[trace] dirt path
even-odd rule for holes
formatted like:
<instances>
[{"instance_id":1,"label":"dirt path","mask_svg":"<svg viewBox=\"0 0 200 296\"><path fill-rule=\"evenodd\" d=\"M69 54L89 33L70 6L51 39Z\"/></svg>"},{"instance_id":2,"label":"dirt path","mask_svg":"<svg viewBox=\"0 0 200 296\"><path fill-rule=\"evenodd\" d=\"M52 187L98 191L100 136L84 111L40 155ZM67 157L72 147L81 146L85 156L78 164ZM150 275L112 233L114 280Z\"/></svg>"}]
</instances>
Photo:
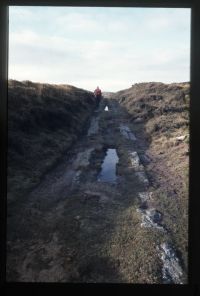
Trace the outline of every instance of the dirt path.
<instances>
[{"instance_id":1,"label":"dirt path","mask_svg":"<svg viewBox=\"0 0 200 296\"><path fill-rule=\"evenodd\" d=\"M153 191L144 167L138 154L138 139L131 129L128 114L113 99L103 100L91 121L91 125L86 136L64 157L62 163L54 170L48 174L37 188L33 190L23 203L10 210L8 221L7 281L37 282L90 282L133 283L182 283L184 275L175 251L169 242L169 235L166 226L162 224L163 213L158 212L153 198ZM98 181L98 176L108 148L116 150L119 160L117 167L117 183L112 183ZM107 104L108 111L103 110Z\"/></svg>"}]
</instances>

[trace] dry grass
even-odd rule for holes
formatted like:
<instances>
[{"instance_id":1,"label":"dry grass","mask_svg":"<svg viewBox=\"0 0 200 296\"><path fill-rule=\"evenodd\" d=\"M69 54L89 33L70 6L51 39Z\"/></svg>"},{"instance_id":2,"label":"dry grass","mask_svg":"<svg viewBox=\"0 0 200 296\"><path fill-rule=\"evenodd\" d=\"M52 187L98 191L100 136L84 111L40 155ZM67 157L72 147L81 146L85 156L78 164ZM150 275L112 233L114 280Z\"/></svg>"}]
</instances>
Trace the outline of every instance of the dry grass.
<instances>
[{"instance_id":1,"label":"dry grass","mask_svg":"<svg viewBox=\"0 0 200 296\"><path fill-rule=\"evenodd\" d=\"M163 221L169 231L168 238L177 247L184 269L187 270L188 221L188 183L189 161L188 157L189 143L189 115L190 87L189 83L175 83L171 84L155 83L141 83L134 85L129 89L116 93L114 97L129 112L133 130L140 139L143 139L138 148L142 150L151 157L151 162L145 165L146 170L151 181L153 187L155 203L158 210L164 214ZM143 119L143 122L135 124L134 120L139 117ZM182 136L186 136L184 140L177 140L176 138Z\"/></svg>"}]
</instances>

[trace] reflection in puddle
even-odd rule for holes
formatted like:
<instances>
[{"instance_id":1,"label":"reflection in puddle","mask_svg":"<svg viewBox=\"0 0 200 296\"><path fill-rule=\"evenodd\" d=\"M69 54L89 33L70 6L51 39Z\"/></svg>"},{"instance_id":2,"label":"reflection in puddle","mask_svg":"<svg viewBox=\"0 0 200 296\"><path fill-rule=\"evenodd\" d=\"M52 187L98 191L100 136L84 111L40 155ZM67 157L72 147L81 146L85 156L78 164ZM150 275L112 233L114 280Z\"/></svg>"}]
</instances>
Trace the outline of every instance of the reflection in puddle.
<instances>
[{"instance_id":1,"label":"reflection in puddle","mask_svg":"<svg viewBox=\"0 0 200 296\"><path fill-rule=\"evenodd\" d=\"M115 183L117 178L116 173L116 164L117 164L119 159L117 153L116 154L116 149L108 149L103 163L102 166L101 171L98 177L98 181L104 182Z\"/></svg>"},{"instance_id":2,"label":"reflection in puddle","mask_svg":"<svg viewBox=\"0 0 200 296\"><path fill-rule=\"evenodd\" d=\"M107 111L109 110L107 105L104 110Z\"/></svg>"}]
</instances>

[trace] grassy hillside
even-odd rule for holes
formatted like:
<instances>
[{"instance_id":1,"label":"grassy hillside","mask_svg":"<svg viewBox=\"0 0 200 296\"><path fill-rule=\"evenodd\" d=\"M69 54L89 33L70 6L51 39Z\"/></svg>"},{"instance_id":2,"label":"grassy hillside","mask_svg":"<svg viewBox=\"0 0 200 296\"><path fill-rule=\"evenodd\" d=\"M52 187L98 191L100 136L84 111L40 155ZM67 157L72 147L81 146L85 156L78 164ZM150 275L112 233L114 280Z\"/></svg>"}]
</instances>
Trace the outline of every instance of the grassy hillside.
<instances>
[{"instance_id":1,"label":"grassy hillside","mask_svg":"<svg viewBox=\"0 0 200 296\"><path fill-rule=\"evenodd\" d=\"M145 122L146 130L150 137L152 136L152 132L163 133L169 133L177 131L177 129L186 127L188 126L189 96L189 83L176 83L167 85L162 83L140 83L134 85L129 89L119 92L114 95L118 98L120 103L128 109L133 119L141 118Z\"/></svg>"},{"instance_id":2,"label":"grassy hillside","mask_svg":"<svg viewBox=\"0 0 200 296\"><path fill-rule=\"evenodd\" d=\"M8 201L13 200L22 194L25 190L38 183L42 175L54 165L60 156L68 150L82 132L92 112L96 105L95 99L92 93L69 85L55 85L35 83L28 81L18 82L20 81L10 80L8 90Z\"/></svg>"},{"instance_id":3,"label":"grassy hillside","mask_svg":"<svg viewBox=\"0 0 200 296\"><path fill-rule=\"evenodd\" d=\"M167 226L173 241L182 254L183 264L187 266L188 223L188 183L189 161L189 113L190 87L189 83L174 83L170 84L156 83L140 83L134 85L130 88L116 93L114 97L128 112L131 125L136 135L140 140L140 145L139 150L142 155L146 154L147 158L142 159L149 177L157 207L160 212L164 213L164 222Z\"/></svg>"}]
</instances>

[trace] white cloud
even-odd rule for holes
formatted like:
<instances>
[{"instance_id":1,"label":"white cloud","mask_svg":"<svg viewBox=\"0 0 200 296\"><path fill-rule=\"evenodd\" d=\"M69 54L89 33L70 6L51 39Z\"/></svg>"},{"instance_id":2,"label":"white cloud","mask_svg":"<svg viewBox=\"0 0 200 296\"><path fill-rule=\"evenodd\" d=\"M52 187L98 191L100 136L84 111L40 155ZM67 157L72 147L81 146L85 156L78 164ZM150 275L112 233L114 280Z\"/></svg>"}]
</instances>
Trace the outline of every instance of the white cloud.
<instances>
[{"instance_id":1,"label":"white cloud","mask_svg":"<svg viewBox=\"0 0 200 296\"><path fill-rule=\"evenodd\" d=\"M150 30L154 32L158 31L158 30L160 31L168 28L171 27L172 23L170 22L169 18L160 16L160 17L153 18L148 20L146 24L146 27Z\"/></svg>"},{"instance_id":2,"label":"white cloud","mask_svg":"<svg viewBox=\"0 0 200 296\"><path fill-rule=\"evenodd\" d=\"M9 39L11 44L13 45L17 44L24 45L32 45L37 44L40 40L41 39L39 35L32 31L28 30L25 30L17 33L15 32L11 32L9 35Z\"/></svg>"},{"instance_id":3,"label":"white cloud","mask_svg":"<svg viewBox=\"0 0 200 296\"><path fill-rule=\"evenodd\" d=\"M18 18L18 19L20 18L25 20L26 18L26 20L32 18L37 17L37 15L34 15L34 14L29 8L21 7L10 6L9 9L9 13L10 13L12 18Z\"/></svg>"},{"instance_id":4,"label":"white cloud","mask_svg":"<svg viewBox=\"0 0 200 296\"><path fill-rule=\"evenodd\" d=\"M98 12L93 13L85 12L67 13L62 10L55 10L55 17L53 18L54 12L49 7L42 19L42 8L37 14L29 9L12 9L12 17L9 37L10 41L9 62L9 77L14 79L39 81L53 83L67 83L87 89L93 90L98 85L104 89L113 91L128 87L135 82L148 81L160 81L167 82L189 80L189 23L188 12L171 12L152 10L149 14L145 9L145 13L135 17L125 17L122 13L118 19L114 14L107 14L101 10L98 17ZM17 28L19 18L21 25ZM183 15L186 20L186 26L183 20Z\"/></svg>"},{"instance_id":5,"label":"white cloud","mask_svg":"<svg viewBox=\"0 0 200 296\"><path fill-rule=\"evenodd\" d=\"M78 31L78 32L87 30L87 32L101 30L101 29L97 20L93 19L90 15L87 15L79 13L67 13L69 14L65 14L60 17L57 17L55 21L56 21L57 25L59 25L64 31L66 30L68 31L73 30L74 32Z\"/></svg>"}]
</instances>

